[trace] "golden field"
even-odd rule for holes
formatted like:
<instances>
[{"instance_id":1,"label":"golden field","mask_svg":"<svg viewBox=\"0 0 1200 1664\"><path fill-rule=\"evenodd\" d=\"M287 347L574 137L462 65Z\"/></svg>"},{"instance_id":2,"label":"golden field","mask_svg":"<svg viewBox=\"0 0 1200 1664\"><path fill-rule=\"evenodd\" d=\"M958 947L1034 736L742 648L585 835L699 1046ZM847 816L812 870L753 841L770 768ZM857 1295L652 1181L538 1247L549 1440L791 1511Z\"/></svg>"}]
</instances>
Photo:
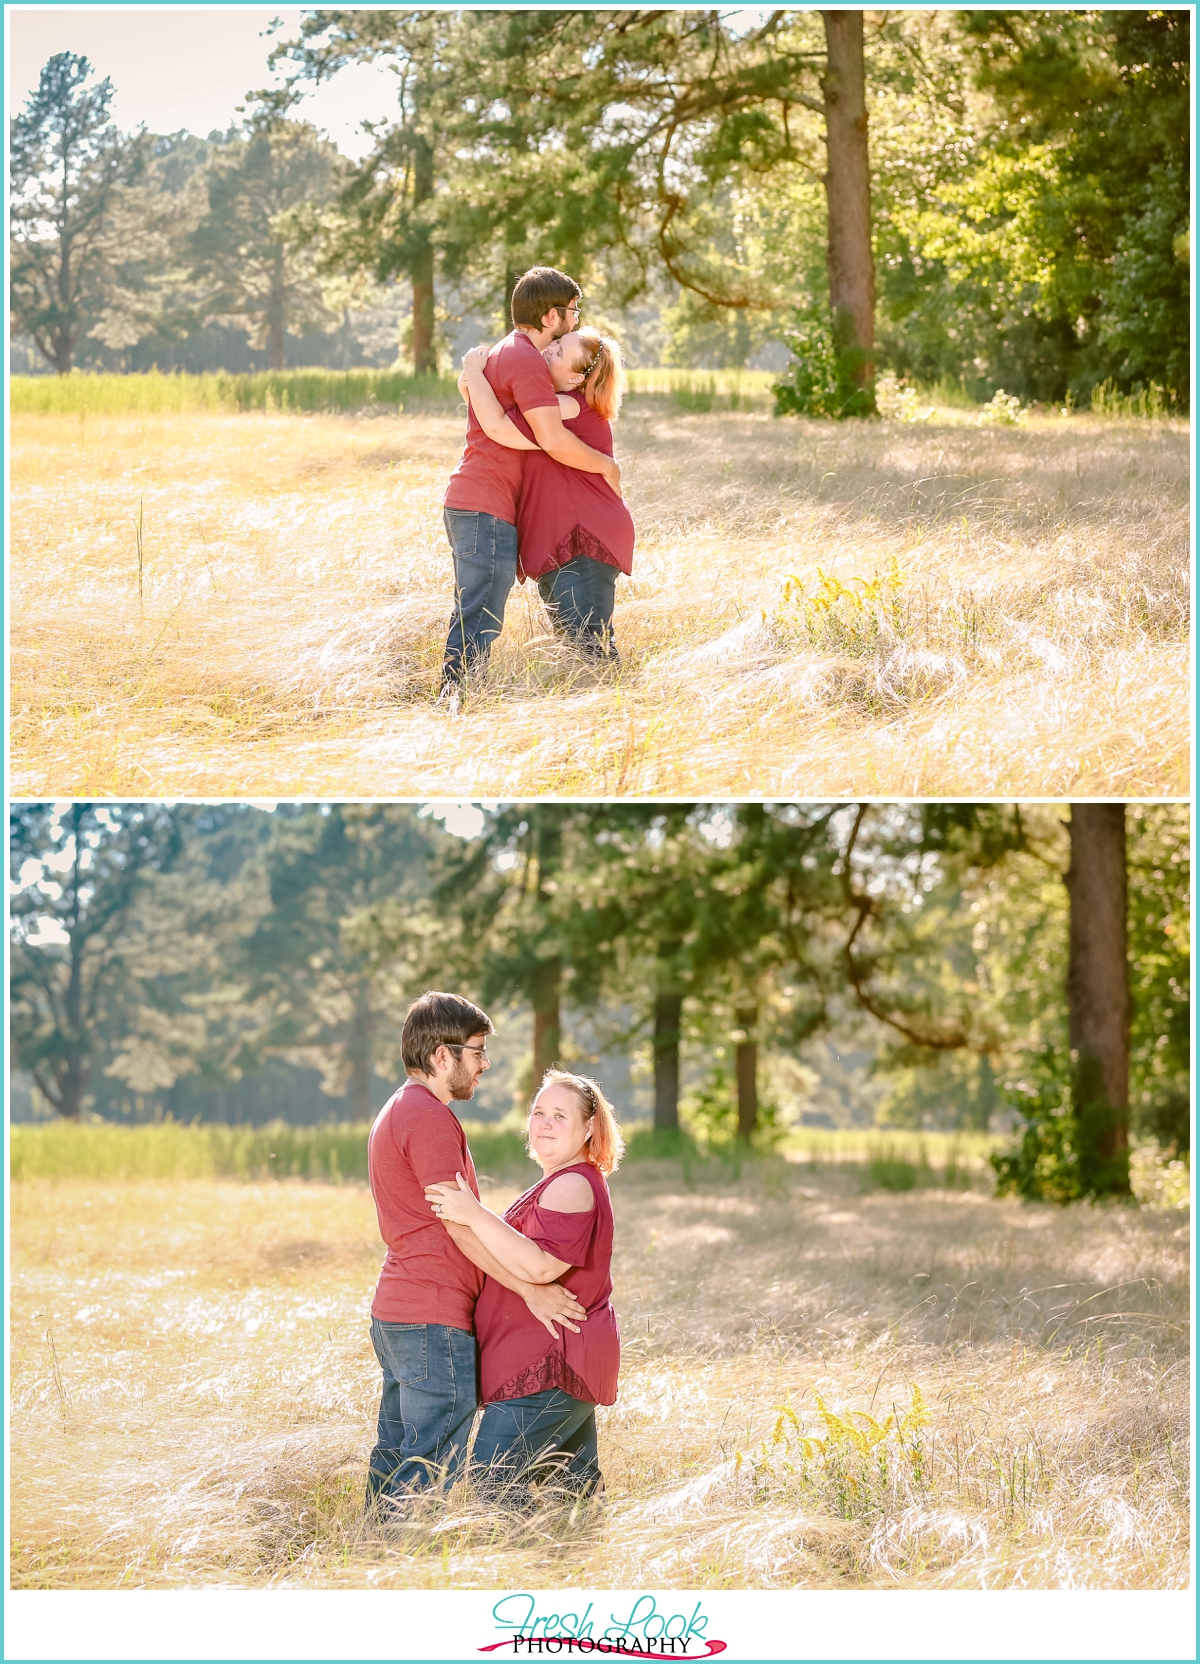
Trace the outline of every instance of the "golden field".
<instances>
[{"instance_id":1,"label":"golden field","mask_svg":"<svg viewBox=\"0 0 1200 1664\"><path fill-rule=\"evenodd\" d=\"M459 796L1160 795L1187 791L1188 426L1178 421L1035 415L1019 428L983 428L965 411L939 410L929 423L776 421L761 408L689 413L647 393L631 400L616 443L639 533L633 580L617 586L621 673L599 680L549 638L540 601L516 589L486 684L457 717L434 703L452 587L439 501L461 443L462 419L448 414L354 415L247 412L16 414L11 427L12 789L20 795Z\"/></svg>"},{"instance_id":2,"label":"golden field","mask_svg":"<svg viewBox=\"0 0 1200 1664\"><path fill-rule=\"evenodd\" d=\"M849 1169L764 1158L734 1168L642 1160L616 1176L616 1299L625 1341L619 1404L600 1413L606 1500L581 1514L550 1506L526 1519L490 1509L464 1484L387 1530L363 1524L360 1500L378 1393L366 1315L380 1253L370 1195L359 1183L30 1179L12 1184L12 1584L28 1588L231 1586L375 1587L1180 1588L1188 1578L1188 1212L1178 1206L1034 1208L969 1190L868 1191ZM484 1191L493 1207L506 1203L521 1185L515 1176Z\"/></svg>"}]
</instances>

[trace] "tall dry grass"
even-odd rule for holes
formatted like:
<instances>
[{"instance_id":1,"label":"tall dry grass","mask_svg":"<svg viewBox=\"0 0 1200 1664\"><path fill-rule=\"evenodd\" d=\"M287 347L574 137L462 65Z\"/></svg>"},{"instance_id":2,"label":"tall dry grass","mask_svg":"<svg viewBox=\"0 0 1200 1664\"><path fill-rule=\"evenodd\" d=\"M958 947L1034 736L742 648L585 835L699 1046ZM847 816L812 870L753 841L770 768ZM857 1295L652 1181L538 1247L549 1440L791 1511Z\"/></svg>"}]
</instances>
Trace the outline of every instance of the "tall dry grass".
<instances>
[{"instance_id":1,"label":"tall dry grass","mask_svg":"<svg viewBox=\"0 0 1200 1664\"><path fill-rule=\"evenodd\" d=\"M378 1387L366 1315L379 1254L369 1194L356 1185L30 1181L13 1186L12 1580L17 1587L167 1587L202 1584L332 1587L1183 1587L1188 1576L1187 1212L1175 1209L1025 1207L972 1192L868 1193L840 1170L767 1161L746 1164L737 1180L646 1162L616 1175L616 1298L625 1341L619 1402L600 1414L605 1502L582 1512L551 1505L523 1518L489 1508L464 1485L386 1531L363 1523L360 1500Z\"/></svg>"},{"instance_id":2,"label":"tall dry grass","mask_svg":"<svg viewBox=\"0 0 1200 1664\"><path fill-rule=\"evenodd\" d=\"M452 585L439 501L463 431L458 417L244 414L15 416L11 555L13 788L20 793L286 795L841 795L1177 794L1187 790L1188 430L1183 422L1034 417L1022 428L979 428L966 412L942 411L931 424L776 421L758 410L684 414L665 396L631 402L617 441L640 534L633 578L617 590L621 673L599 679L551 640L537 594L516 590L486 685L458 717L433 704ZM134 520L144 518L142 596Z\"/></svg>"}]
</instances>

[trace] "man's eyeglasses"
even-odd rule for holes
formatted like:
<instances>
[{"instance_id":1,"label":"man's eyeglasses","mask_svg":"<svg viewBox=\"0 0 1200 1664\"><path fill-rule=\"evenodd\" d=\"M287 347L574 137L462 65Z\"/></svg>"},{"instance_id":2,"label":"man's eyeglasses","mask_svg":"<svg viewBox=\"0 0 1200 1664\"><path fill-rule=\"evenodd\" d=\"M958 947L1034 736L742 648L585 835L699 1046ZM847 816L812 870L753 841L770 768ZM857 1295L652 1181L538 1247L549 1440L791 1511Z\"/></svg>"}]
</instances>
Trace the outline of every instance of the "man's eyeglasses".
<instances>
[{"instance_id":1,"label":"man's eyeglasses","mask_svg":"<svg viewBox=\"0 0 1200 1664\"><path fill-rule=\"evenodd\" d=\"M484 1059L489 1059L486 1046L477 1047L459 1043L443 1042L447 1049L453 1052L460 1053L464 1051L474 1052Z\"/></svg>"},{"instance_id":2,"label":"man's eyeglasses","mask_svg":"<svg viewBox=\"0 0 1200 1664\"><path fill-rule=\"evenodd\" d=\"M561 306L555 309L561 312L564 316L569 317L573 314L576 320L581 316L582 308L581 302L577 302L567 306Z\"/></svg>"}]
</instances>

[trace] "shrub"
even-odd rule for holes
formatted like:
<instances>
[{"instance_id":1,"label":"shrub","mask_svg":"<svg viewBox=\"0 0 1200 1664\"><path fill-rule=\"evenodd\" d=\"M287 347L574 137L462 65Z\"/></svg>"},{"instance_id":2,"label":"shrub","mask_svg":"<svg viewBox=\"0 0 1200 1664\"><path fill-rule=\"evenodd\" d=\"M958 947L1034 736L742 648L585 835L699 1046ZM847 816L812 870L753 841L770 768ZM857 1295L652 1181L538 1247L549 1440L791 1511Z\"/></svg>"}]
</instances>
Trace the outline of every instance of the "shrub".
<instances>
[{"instance_id":1,"label":"shrub","mask_svg":"<svg viewBox=\"0 0 1200 1664\"><path fill-rule=\"evenodd\" d=\"M873 1183L881 1188L895 1192L904 1192L916 1188L918 1173L917 1168L908 1162L892 1160L875 1160L870 1165L870 1176Z\"/></svg>"},{"instance_id":2,"label":"shrub","mask_svg":"<svg viewBox=\"0 0 1200 1664\"><path fill-rule=\"evenodd\" d=\"M1077 1147L1077 1128L1072 1110L1069 1080L1059 1071L1054 1053L1047 1051L1031 1062L1026 1078L1005 1083L1001 1093L1019 1112L1024 1123L1018 1144L1006 1151L994 1151L989 1159L997 1175L996 1194L1014 1194L1025 1199L1066 1203L1082 1196Z\"/></svg>"},{"instance_id":3,"label":"shrub","mask_svg":"<svg viewBox=\"0 0 1200 1664\"><path fill-rule=\"evenodd\" d=\"M625 1164L642 1160L681 1159L686 1161L697 1157L698 1151L695 1139L683 1128L662 1128L639 1124L626 1134L626 1148L624 1160Z\"/></svg>"},{"instance_id":4,"label":"shrub","mask_svg":"<svg viewBox=\"0 0 1200 1664\"><path fill-rule=\"evenodd\" d=\"M1178 1090L1168 1092L1144 1107L1138 1117L1139 1129L1151 1135L1163 1150L1171 1151L1186 1162L1190 1162L1190 1098L1187 1092Z\"/></svg>"},{"instance_id":5,"label":"shrub","mask_svg":"<svg viewBox=\"0 0 1200 1664\"><path fill-rule=\"evenodd\" d=\"M817 585L810 593L803 578L793 573L785 581L779 603L771 621L785 635L800 635L807 646L820 651L838 652L853 656L874 654L882 638L894 638L902 633L900 594L905 580L894 555L886 571L869 579L852 576L847 584L817 567Z\"/></svg>"},{"instance_id":6,"label":"shrub","mask_svg":"<svg viewBox=\"0 0 1200 1664\"><path fill-rule=\"evenodd\" d=\"M733 1082L727 1074L720 1071L714 1073L703 1087L687 1095L681 1106L681 1113L688 1131L700 1145L713 1150L729 1150L737 1140L738 1118L737 1103ZM758 1123L755 1136L757 1143L770 1146L775 1144L788 1133L781 1110L773 1102L760 1100L758 1107Z\"/></svg>"},{"instance_id":7,"label":"shrub","mask_svg":"<svg viewBox=\"0 0 1200 1664\"><path fill-rule=\"evenodd\" d=\"M996 1152L990 1158L997 1175L997 1194L1016 1194L1026 1199L1062 1203L1082 1198L1116 1197L1131 1200L1128 1150L1108 1153L1112 1131L1120 1116L1104 1092L1099 1062L1094 1057L1072 1057L1069 1063L1050 1049L1029 1060L1025 1079L1007 1083L1002 1094L1019 1110L1024 1123L1019 1143L1008 1151Z\"/></svg>"},{"instance_id":8,"label":"shrub","mask_svg":"<svg viewBox=\"0 0 1200 1664\"><path fill-rule=\"evenodd\" d=\"M980 426L1015 426L1023 424L1026 419L1027 414L1018 397L1007 393L1002 389L998 389L989 402L983 406L978 419Z\"/></svg>"},{"instance_id":9,"label":"shrub","mask_svg":"<svg viewBox=\"0 0 1200 1664\"><path fill-rule=\"evenodd\" d=\"M894 372L888 372L877 379L875 386L876 407L880 416L886 419L914 422L927 420L935 413L932 406L921 407L917 389L897 378Z\"/></svg>"},{"instance_id":10,"label":"shrub","mask_svg":"<svg viewBox=\"0 0 1200 1664\"><path fill-rule=\"evenodd\" d=\"M774 385L776 415L794 414L838 418L870 415L876 410L872 385L861 385L857 378L863 355L859 349L838 352L829 315L820 308L797 311L793 329L784 338L792 357L784 379Z\"/></svg>"},{"instance_id":11,"label":"shrub","mask_svg":"<svg viewBox=\"0 0 1200 1664\"><path fill-rule=\"evenodd\" d=\"M1174 391L1166 391L1153 381L1148 386L1138 383L1128 392L1122 392L1112 379L1108 378L1092 388L1090 403L1093 414L1109 417L1136 417L1154 419L1175 413L1179 402Z\"/></svg>"},{"instance_id":12,"label":"shrub","mask_svg":"<svg viewBox=\"0 0 1200 1664\"><path fill-rule=\"evenodd\" d=\"M806 1433L790 1403L780 1407L772 1436L753 1453L735 1452L735 1469L747 1475L757 1497L793 1497L842 1518L869 1516L916 1501L925 1488L925 1431L932 1421L919 1387L913 1385L910 1406L902 1413L895 1409L882 1422L865 1411L834 1412L818 1393L813 1392L824 1436Z\"/></svg>"}]
</instances>

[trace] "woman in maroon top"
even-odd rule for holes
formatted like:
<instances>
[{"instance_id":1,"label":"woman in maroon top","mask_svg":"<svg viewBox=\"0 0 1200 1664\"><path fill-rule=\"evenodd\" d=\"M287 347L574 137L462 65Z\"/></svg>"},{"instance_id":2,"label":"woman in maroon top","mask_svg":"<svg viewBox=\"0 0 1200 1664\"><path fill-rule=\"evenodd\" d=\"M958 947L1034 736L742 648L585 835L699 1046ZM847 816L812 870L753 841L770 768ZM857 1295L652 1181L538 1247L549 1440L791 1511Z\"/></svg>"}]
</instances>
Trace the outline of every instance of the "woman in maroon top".
<instances>
[{"instance_id":1,"label":"woman in maroon top","mask_svg":"<svg viewBox=\"0 0 1200 1664\"><path fill-rule=\"evenodd\" d=\"M529 1148L544 1177L509 1207L502 1219L483 1206L461 1177L456 1185L434 1184L425 1190L435 1212L444 1220L469 1227L503 1269L528 1282L560 1281L587 1310L582 1326L562 1321L562 1333L533 1317L524 1301L489 1275L475 1310L483 1412L473 1452L476 1477L507 1485L536 1467L542 1477L547 1467L572 1491L593 1492L601 1488L594 1406L616 1401L620 1349L619 1330L611 1302L612 1208L605 1176L616 1167L625 1146L611 1108L595 1080L553 1069L544 1078L529 1115Z\"/></svg>"},{"instance_id":2,"label":"woman in maroon top","mask_svg":"<svg viewBox=\"0 0 1200 1664\"><path fill-rule=\"evenodd\" d=\"M520 410L504 410L483 371L488 349L479 347L466 355L460 386L486 436L509 449L523 451L522 480L517 512L518 577L535 579L556 630L591 659L618 659L611 624L617 575L631 572L635 530L632 517L621 497L604 478L561 463L539 449ZM563 418L572 432L595 451L613 455L612 423L620 410L625 383L619 344L591 329L578 329L557 339L544 353Z\"/></svg>"}]
</instances>

